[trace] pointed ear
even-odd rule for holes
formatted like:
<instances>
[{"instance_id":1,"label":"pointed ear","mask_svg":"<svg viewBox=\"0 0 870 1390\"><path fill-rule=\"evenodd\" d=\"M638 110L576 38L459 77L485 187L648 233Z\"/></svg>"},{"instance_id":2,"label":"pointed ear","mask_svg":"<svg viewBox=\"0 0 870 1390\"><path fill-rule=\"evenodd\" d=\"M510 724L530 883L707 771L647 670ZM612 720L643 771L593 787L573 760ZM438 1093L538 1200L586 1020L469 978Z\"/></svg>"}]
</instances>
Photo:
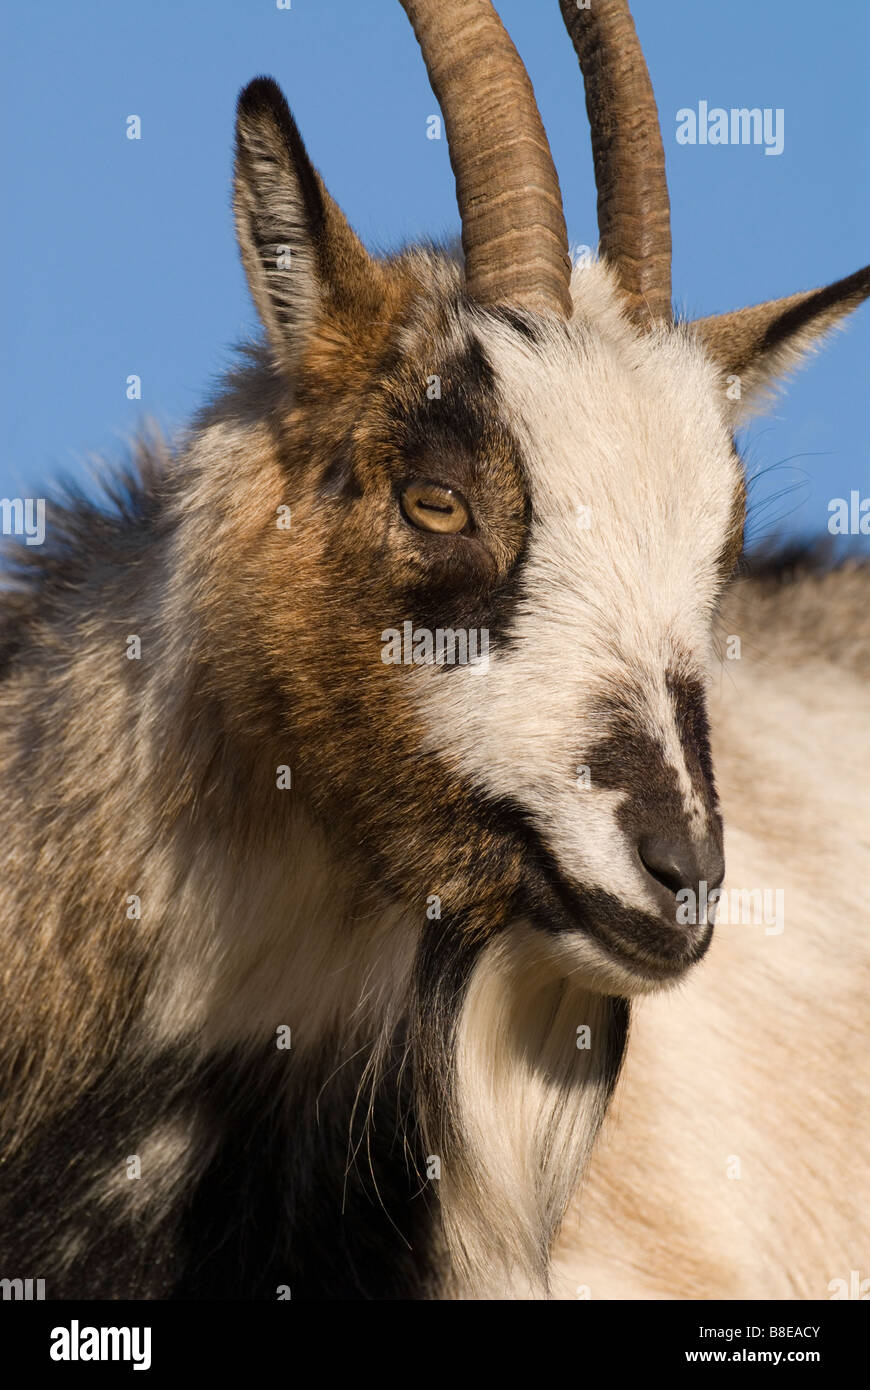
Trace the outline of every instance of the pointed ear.
<instances>
[{"instance_id":1,"label":"pointed ear","mask_svg":"<svg viewBox=\"0 0 870 1390\"><path fill-rule=\"evenodd\" d=\"M237 107L234 206L237 235L249 287L263 324L276 365L292 374L319 317L329 305L350 307L371 293L376 267L325 188L313 166L280 88L271 78L258 77L241 92Z\"/></svg>"},{"instance_id":2,"label":"pointed ear","mask_svg":"<svg viewBox=\"0 0 870 1390\"><path fill-rule=\"evenodd\" d=\"M801 293L729 313L696 320L690 327L719 368L727 401L731 406L732 422L736 425L764 408L781 378L796 368L806 356L820 345L821 340L870 294L870 266L850 276L821 289Z\"/></svg>"}]
</instances>

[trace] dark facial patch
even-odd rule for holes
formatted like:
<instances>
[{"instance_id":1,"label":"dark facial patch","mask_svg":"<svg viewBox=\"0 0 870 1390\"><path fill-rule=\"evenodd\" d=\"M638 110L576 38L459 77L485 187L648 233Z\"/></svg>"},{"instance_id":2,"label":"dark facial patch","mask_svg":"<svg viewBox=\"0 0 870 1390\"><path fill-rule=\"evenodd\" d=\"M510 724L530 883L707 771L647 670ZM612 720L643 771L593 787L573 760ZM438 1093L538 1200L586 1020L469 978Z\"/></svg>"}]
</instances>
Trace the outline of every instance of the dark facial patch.
<instances>
[{"instance_id":1,"label":"dark facial patch","mask_svg":"<svg viewBox=\"0 0 870 1390\"><path fill-rule=\"evenodd\" d=\"M421 386L425 386L430 375L440 377L440 393L429 397L422 389L410 402L401 401L396 411L395 420L398 446L409 462L432 455L438 458L463 450L473 456L486 442L492 419L496 413L494 372L482 345L476 338L469 337L463 352L451 351L449 355L441 359L437 344L431 345L429 371L422 372L423 361L413 363L413 370Z\"/></svg>"},{"instance_id":2,"label":"dark facial patch","mask_svg":"<svg viewBox=\"0 0 870 1390\"><path fill-rule=\"evenodd\" d=\"M666 674L666 686L674 707L676 725L687 767L693 786L702 800L714 809L718 806L710 741L710 728L703 686L699 680L671 669Z\"/></svg>"},{"instance_id":3,"label":"dark facial patch","mask_svg":"<svg viewBox=\"0 0 870 1390\"><path fill-rule=\"evenodd\" d=\"M504 639L521 590L519 578L527 542L531 503L520 447L499 412L493 372L482 344L470 336L463 351L450 350L443 358L434 342L424 358L414 354L386 390L389 406L388 426L402 474L393 479L397 507L401 488L417 477L438 481L459 491L470 505L471 519L466 534L455 536L422 533L412 527L413 534L401 537L407 576L401 600L401 619L431 630L447 627L488 631L491 649ZM438 382L438 392L429 398L420 364L424 359Z\"/></svg>"},{"instance_id":4,"label":"dark facial patch","mask_svg":"<svg viewBox=\"0 0 870 1390\"><path fill-rule=\"evenodd\" d=\"M633 700L624 696L602 701L598 707L601 724L609 732L591 751L587 758L593 785L627 793L627 802L618 814L627 828L631 824L638 833L655 831L677 835L687 833L686 814L676 772L666 760L661 747L643 728L632 708L643 708L643 695L639 692ZM694 790L712 817L717 807L704 694L698 681L670 672L666 674L666 684L674 704L676 721Z\"/></svg>"}]
</instances>

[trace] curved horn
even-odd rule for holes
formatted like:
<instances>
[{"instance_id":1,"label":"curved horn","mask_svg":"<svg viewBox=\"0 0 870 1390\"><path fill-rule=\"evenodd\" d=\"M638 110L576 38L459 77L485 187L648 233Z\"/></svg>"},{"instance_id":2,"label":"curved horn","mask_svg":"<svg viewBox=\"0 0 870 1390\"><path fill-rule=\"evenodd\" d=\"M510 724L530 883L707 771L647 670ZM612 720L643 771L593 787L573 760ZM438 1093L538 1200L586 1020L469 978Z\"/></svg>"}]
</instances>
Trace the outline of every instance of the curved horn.
<instances>
[{"instance_id":1,"label":"curved horn","mask_svg":"<svg viewBox=\"0 0 870 1390\"><path fill-rule=\"evenodd\" d=\"M482 304L506 303L567 317L571 311L569 250L558 179L531 85L519 55L489 0L401 0L418 40L435 95L443 113L459 205L468 294Z\"/></svg>"},{"instance_id":2,"label":"curved horn","mask_svg":"<svg viewBox=\"0 0 870 1390\"><path fill-rule=\"evenodd\" d=\"M560 0L562 15L577 54L584 79L594 158L601 252L616 269L633 319L641 325L654 318L672 318L670 213L662 142L651 81L626 0L593 0L590 8L579 9L575 0Z\"/></svg>"}]
</instances>

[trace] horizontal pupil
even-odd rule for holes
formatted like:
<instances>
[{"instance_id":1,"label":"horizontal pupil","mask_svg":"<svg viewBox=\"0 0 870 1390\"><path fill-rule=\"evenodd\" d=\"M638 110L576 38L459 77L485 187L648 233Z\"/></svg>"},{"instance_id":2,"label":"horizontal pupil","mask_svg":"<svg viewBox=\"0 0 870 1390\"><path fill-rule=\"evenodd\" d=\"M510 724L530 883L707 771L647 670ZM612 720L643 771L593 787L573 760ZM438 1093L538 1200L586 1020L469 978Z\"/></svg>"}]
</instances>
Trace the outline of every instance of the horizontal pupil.
<instances>
[{"instance_id":1,"label":"horizontal pupil","mask_svg":"<svg viewBox=\"0 0 870 1390\"><path fill-rule=\"evenodd\" d=\"M422 508L445 513L451 512L454 508L453 502L440 505L434 502L428 502L421 500L418 504Z\"/></svg>"}]
</instances>

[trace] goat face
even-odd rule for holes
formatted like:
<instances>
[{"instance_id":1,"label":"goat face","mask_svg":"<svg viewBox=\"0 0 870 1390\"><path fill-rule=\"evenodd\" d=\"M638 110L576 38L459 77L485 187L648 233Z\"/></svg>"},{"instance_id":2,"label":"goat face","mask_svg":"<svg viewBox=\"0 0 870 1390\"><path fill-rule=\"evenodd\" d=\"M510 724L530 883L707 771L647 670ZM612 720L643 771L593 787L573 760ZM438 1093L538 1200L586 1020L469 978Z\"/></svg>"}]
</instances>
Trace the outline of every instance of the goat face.
<instances>
[{"instance_id":1,"label":"goat face","mask_svg":"<svg viewBox=\"0 0 870 1390\"><path fill-rule=\"evenodd\" d=\"M275 412L293 525L265 544L258 584L267 653L290 721L296 787L367 870L419 916L446 916L479 938L522 917L531 920L566 963L604 991L626 994L675 979L705 951L712 927L677 924L676 890L719 884L723 867L703 694L713 611L741 542L744 489L729 430L717 409L714 373L682 329L639 335L626 323L606 270L593 266L574 275L575 314L567 323L532 313L481 309L466 300L455 264L414 251L385 264L368 263L352 294L329 296L292 366L292 382ZM438 631L452 633L478 660L438 660Z\"/></svg>"},{"instance_id":2,"label":"goat face","mask_svg":"<svg viewBox=\"0 0 870 1390\"><path fill-rule=\"evenodd\" d=\"M248 420L252 397L271 472L251 484L265 504L237 580L235 612L249 610L256 656L306 803L375 881L421 918L448 917L463 938L478 941L514 921L530 923L560 963L600 991L626 995L674 980L704 953L713 929L700 912L677 912L677 895L717 887L724 871L703 688L716 603L743 544L744 484L731 433L738 417L725 388L736 370L753 397L868 292L866 272L820 290L687 327L664 316L638 322L643 282L630 291L604 263L577 269L563 293L495 290L477 263L483 303L450 259L416 250L383 262L369 258L314 171L279 88L260 78L241 95L237 126L236 215L243 261L268 339L266 377L242 393ZM477 662L439 661L438 631L464 639ZM290 502L293 528L276 532L273 507ZM631 279L634 253L627 244L620 274ZM530 263L514 257L511 272L522 278ZM655 294L669 304L669 278Z\"/></svg>"}]
</instances>

